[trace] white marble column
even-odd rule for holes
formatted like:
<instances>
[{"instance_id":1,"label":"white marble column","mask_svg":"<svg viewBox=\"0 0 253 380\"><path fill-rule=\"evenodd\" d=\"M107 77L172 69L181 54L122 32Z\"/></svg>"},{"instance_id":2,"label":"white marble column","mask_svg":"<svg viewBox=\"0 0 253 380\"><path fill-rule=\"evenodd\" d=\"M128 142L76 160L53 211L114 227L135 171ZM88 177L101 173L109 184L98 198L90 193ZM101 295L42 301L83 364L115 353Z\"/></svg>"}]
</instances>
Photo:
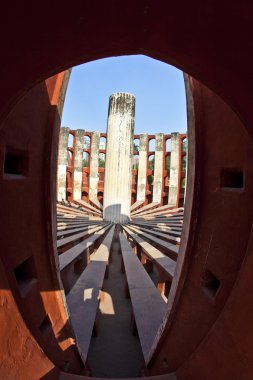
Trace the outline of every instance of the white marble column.
<instances>
[{"instance_id":1,"label":"white marble column","mask_svg":"<svg viewBox=\"0 0 253 380\"><path fill-rule=\"evenodd\" d=\"M180 182L181 160L181 142L179 133L172 133L171 136L171 152L170 169L169 190L168 199L168 203L171 207L172 206L178 207L180 191Z\"/></svg>"},{"instance_id":2,"label":"white marble column","mask_svg":"<svg viewBox=\"0 0 253 380\"><path fill-rule=\"evenodd\" d=\"M185 206L186 194L187 183L188 171L188 136L186 140L187 142L185 153L186 154L185 157L186 162L185 173L185 177L184 194L184 204ZM183 149L183 140L181 143L181 150L180 154L182 153Z\"/></svg>"},{"instance_id":3,"label":"white marble column","mask_svg":"<svg viewBox=\"0 0 253 380\"><path fill-rule=\"evenodd\" d=\"M66 200L66 174L68 162L68 146L69 128L67 127L62 127L60 130L59 147L58 154L58 158L57 179L57 197L58 201Z\"/></svg>"},{"instance_id":4,"label":"white marble column","mask_svg":"<svg viewBox=\"0 0 253 380\"><path fill-rule=\"evenodd\" d=\"M153 190L153 195L152 202L159 203L161 202L162 198L162 191L163 171L164 150L164 137L163 133L157 133L156 136L155 157L154 173Z\"/></svg>"},{"instance_id":5,"label":"white marble column","mask_svg":"<svg viewBox=\"0 0 253 380\"><path fill-rule=\"evenodd\" d=\"M142 134L140 135L139 154L139 161L138 172L137 193L137 201L145 201L146 188L147 168L147 155L148 135L146 134Z\"/></svg>"},{"instance_id":6,"label":"white marble column","mask_svg":"<svg viewBox=\"0 0 253 380\"><path fill-rule=\"evenodd\" d=\"M95 130L92 134L91 139L91 145L90 166L90 170L89 191L89 199L94 202L97 203L97 193L98 189L99 173L98 169L99 167L99 150L100 136L100 132L96 131Z\"/></svg>"},{"instance_id":7,"label":"white marble column","mask_svg":"<svg viewBox=\"0 0 253 380\"><path fill-rule=\"evenodd\" d=\"M76 132L75 136L74 153L74 180L73 199L76 200L80 200L82 195L82 177L83 161L84 139L85 130L77 129Z\"/></svg>"},{"instance_id":8,"label":"white marble column","mask_svg":"<svg viewBox=\"0 0 253 380\"><path fill-rule=\"evenodd\" d=\"M128 221L130 217L131 191L132 173L133 139L134 127L135 105L135 99L133 95L126 93L117 93L110 96L109 105L107 131L106 159L105 166L104 194L103 211L104 219L115 223L124 223Z\"/></svg>"}]
</instances>

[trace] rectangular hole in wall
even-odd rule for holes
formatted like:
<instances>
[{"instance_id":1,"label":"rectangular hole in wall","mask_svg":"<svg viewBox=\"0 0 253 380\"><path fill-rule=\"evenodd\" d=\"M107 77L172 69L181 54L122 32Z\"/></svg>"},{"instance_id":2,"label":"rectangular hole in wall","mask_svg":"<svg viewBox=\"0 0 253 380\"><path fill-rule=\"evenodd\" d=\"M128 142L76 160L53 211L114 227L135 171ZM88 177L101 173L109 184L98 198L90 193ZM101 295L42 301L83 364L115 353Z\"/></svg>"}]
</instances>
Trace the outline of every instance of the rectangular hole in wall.
<instances>
[{"instance_id":1,"label":"rectangular hole in wall","mask_svg":"<svg viewBox=\"0 0 253 380\"><path fill-rule=\"evenodd\" d=\"M213 274L208 270L206 270L206 271L202 277L202 287L206 294L213 298L214 298L220 286L220 280Z\"/></svg>"},{"instance_id":2,"label":"rectangular hole in wall","mask_svg":"<svg viewBox=\"0 0 253 380\"><path fill-rule=\"evenodd\" d=\"M50 328L52 328L51 320L50 319L48 315L47 314L40 325L39 329L42 334L46 333Z\"/></svg>"},{"instance_id":3,"label":"rectangular hole in wall","mask_svg":"<svg viewBox=\"0 0 253 380\"><path fill-rule=\"evenodd\" d=\"M65 360L63 368L64 370L64 372L68 372L69 371L70 363L68 360Z\"/></svg>"},{"instance_id":4,"label":"rectangular hole in wall","mask_svg":"<svg viewBox=\"0 0 253 380\"><path fill-rule=\"evenodd\" d=\"M239 189L243 189L244 187L244 174L242 169L234 168L222 168L220 174L220 187L225 190Z\"/></svg>"},{"instance_id":5,"label":"rectangular hole in wall","mask_svg":"<svg viewBox=\"0 0 253 380\"><path fill-rule=\"evenodd\" d=\"M164 357L164 359L162 361L163 368L167 369L169 366L169 365L168 361L166 357Z\"/></svg>"},{"instance_id":6,"label":"rectangular hole in wall","mask_svg":"<svg viewBox=\"0 0 253 380\"><path fill-rule=\"evenodd\" d=\"M28 156L27 152L19 151L18 151L7 149L5 153L4 164L4 174L8 176L12 175L22 177L26 176L28 172Z\"/></svg>"},{"instance_id":7,"label":"rectangular hole in wall","mask_svg":"<svg viewBox=\"0 0 253 380\"><path fill-rule=\"evenodd\" d=\"M14 269L14 272L18 286L21 296L24 297L34 285L36 283L37 279L37 275L33 257L31 256L19 265Z\"/></svg>"}]
</instances>

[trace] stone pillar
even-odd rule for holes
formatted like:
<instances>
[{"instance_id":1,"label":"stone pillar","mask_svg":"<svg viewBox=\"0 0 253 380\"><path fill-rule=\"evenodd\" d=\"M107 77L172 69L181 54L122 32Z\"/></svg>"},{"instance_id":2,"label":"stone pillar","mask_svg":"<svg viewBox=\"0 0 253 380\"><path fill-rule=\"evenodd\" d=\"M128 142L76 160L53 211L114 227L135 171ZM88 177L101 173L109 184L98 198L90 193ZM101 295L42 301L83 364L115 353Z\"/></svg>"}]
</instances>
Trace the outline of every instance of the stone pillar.
<instances>
[{"instance_id":1,"label":"stone pillar","mask_svg":"<svg viewBox=\"0 0 253 380\"><path fill-rule=\"evenodd\" d=\"M178 207L179 200L180 184L181 158L181 142L179 133L172 133L171 136L171 152L170 169L169 190L168 199L168 203L171 207L172 206Z\"/></svg>"},{"instance_id":2,"label":"stone pillar","mask_svg":"<svg viewBox=\"0 0 253 380\"><path fill-rule=\"evenodd\" d=\"M188 135L187 137L187 148L185 152L186 154L186 162L185 175L185 179L184 196L184 205L185 207L186 193L187 184L188 172ZM180 153L181 159L181 164L182 162L182 155L181 155L183 148L183 141L181 141L181 149ZM181 166L182 167L182 163ZM182 168L180 169L182 170ZM181 181L181 178L180 179Z\"/></svg>"},{"instance_id":3,"label":"stone pillar","mask_svg":"<svg viewBox=\"0 0 253 380\"><path fill-rule=\"evenodd\" d=\"M103 215L105 220L117 223L124 223L128 221L130 217L131 191L132 175L133 140L135 107L135 99L133 95L126 93L117 93L110 96L109 105L107 131L106 159L105 166L104 194Z\"/></svg>"},{"instance_id":4,"label":"stone pillar","mask_svg":"<svg viewBox=\"0 0 253 380\"><path fill-rule=\"evenodd\" d=\"M90 169L89 190L89 199L95 202L97 202L97 195L99 176L98 167L99 169L99 150L100 136L100 132L95 131L92 133L91 142L91 146L90 165Z\"/></svg>"},{"instance_id":5,"label":"stone pillar","mask_svg":"<svg viewBox=\"0 0 253 380\"><path fill-rule=\"evenodd\" d=\"M76 200L80 200L82 195L82 177L83 161L84 139L85 130L77 129L76 132L75 136L74 153L74 180L73 199Z\"/></svg>"},{"instance_id":6,"label":"stone pillar","mask_svg":"<svg viewBox=\"0 0 253 380\"><path fill-rule=\"evenodd\" d=\"M147 168L147 155L148 135L146 134L142 134L140 135L139 154L139 160L138 173L137 194L137 201L145 201L146 189Z\"/></svg>"},{"instance_id":7,"label":"stone pillar","mask_svg":"<svg viewBox=\"0 0 253 380\"><path fill-rule=\"evenodd\" d=\"M67 127L62 127L60 130L59 146L58 155L58 160L57 181L57 197L58 201L66 200L66 171L68 163L68 149L67 151L68 146L69 128Z\"/></svg>"},{"instance_id":8,"label":"stone pillar","mask_svg":"<svg viewBox=\"0 0 253 380\"><path fill-rule=\"evenodd\" d=\"M163 174L164 146L164 135L161 133L157 133L156 136L155 158L154 172L153 191L153 195L152 202L159 203L161 202L162 198L162 188Z\"/></svg>"}]
</instances>

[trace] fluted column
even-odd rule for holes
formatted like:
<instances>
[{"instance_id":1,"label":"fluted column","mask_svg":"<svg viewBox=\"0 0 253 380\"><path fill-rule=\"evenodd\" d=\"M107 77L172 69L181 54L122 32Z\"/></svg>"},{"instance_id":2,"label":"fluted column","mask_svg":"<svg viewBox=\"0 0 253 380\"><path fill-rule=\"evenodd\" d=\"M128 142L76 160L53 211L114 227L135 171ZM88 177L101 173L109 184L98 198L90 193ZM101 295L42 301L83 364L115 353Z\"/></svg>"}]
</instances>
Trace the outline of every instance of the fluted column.
<instances>
[{"instance_id":1,"label":"fluted column","mask_svg":"<svg viewBox=\"0 0 253 380\"><path fill-rule=\"evenodd\" d=\"M169 189L168 200L168 204L172 206L178 207L179 200L180 186L180 182L181 160L181 144L180 137L179 133L172 133L171 136L171 151L170 170Z\"/></svg>"},{"instance_id":2,"label":"fluted column","mask_svg":"<svg viewBox=\"0 0 253 380\"><path fill-rule=\"evenodd\" d=\"M130 217L131 189L132 177L133 134L134 130L135 103L135 99L133 95L126 93L117 93L110 96L109 105L107 131L106 159L105 166L104 194L103 213L104 219L116 223L123 223L128 221Z\"/></svg>"},{"instance_id":3,"label":"fluted column","mask_svg":"<svg viewBox=\"0 0 253 380\"><path fill-rule=\"evenodd\" d=\"M95 131L92 133L91 142L91 146L90 167L90 172L89 193L89 199L95 202L97 202L97 192L98 188L99 172L98 170L99 166L99 148L100 136L100 132Z\"/></svg>"},{"instance_id":4,"label":"fluted column","mask_svg":"<svg viewBox=\"0 0 253 380\"><path fill-rule=\"evenodd\" d=\"M138 173L137 194L137 201L145 201L146 189L147 168L147 153L148 135L146 134L142 134L140 135L139 154L139 160Z\"/></svg>"},{"instance_id":5,"label":"fluted column","mask_svg":"<svg viewBox=\"0 0 253 380\"><path fill-rule=\"evenodd\" d=\"M73 198L77 200L80 200L82 195L82 179L83 159L84 141L84 137L85 131L77 128L75 136L74 153L74 181Z\"/></svg>"},{"instance_id":6,"label":"fluted column","mask_svg":"<svg viewBox=\"0 0 253 380\"><path fill-rule=\"evenodd\" d=\"M162 198L162 190L163 170L164 149L164 137L163 133L157 133L156 136L155 157L154 173L153 190L153 195L152 202L155 202L160 203Z\"/></svg>"},{"instance_id":7,"label":"fluted column","mask_svg":"<svg viewBox=\"0 0 253 380\"><path fill-rule=\"evenodd\" d=\"M58 154L58 158L57 179L57 197L58 201L66 200L66 174L68 162L68 146L69 128L67 127L62 127L60 130L59 147Z\"/></svg>"}]
</instances>

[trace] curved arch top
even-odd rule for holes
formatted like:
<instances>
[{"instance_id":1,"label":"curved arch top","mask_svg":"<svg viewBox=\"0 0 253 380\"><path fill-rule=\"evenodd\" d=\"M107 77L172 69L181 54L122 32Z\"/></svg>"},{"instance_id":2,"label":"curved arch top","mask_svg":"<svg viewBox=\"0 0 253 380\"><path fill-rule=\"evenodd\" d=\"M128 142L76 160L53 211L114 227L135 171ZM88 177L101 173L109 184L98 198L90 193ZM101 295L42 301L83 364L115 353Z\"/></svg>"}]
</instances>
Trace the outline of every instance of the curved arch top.
<instances>
[{"instance_id":1,"label":"curved arch top","mask_svg":"<svg viewBox=\"0 0 253 380\"><path fill-rule=\"evenodd\" d=\"M124 3L110 0L104 3L84 1L70 4L66 10L60 1L55 1L53 7L49 1L41 2L39 11L31 5L28 12L17 4L14 10L3 6L1 10L4 18L1 28L1 36L8 30L8 37L2 41L2 69L4 73L2 80L3 90L0 95L0 105L2 117L9 111L14 102L36 83L69 67L104 57L135 54L145 54L173 65L195 77L225 99L247 125L252 124L252 113L248 111L250 105L253 57L249 47L252 46L251 31L250 9L232 5L226 1L222 3L208 1L201 5L197 0L186 3L182 9L181 4L161 0L154 3L144 0L136 2L132 0Z\"/></svg>"}]
</instances>

